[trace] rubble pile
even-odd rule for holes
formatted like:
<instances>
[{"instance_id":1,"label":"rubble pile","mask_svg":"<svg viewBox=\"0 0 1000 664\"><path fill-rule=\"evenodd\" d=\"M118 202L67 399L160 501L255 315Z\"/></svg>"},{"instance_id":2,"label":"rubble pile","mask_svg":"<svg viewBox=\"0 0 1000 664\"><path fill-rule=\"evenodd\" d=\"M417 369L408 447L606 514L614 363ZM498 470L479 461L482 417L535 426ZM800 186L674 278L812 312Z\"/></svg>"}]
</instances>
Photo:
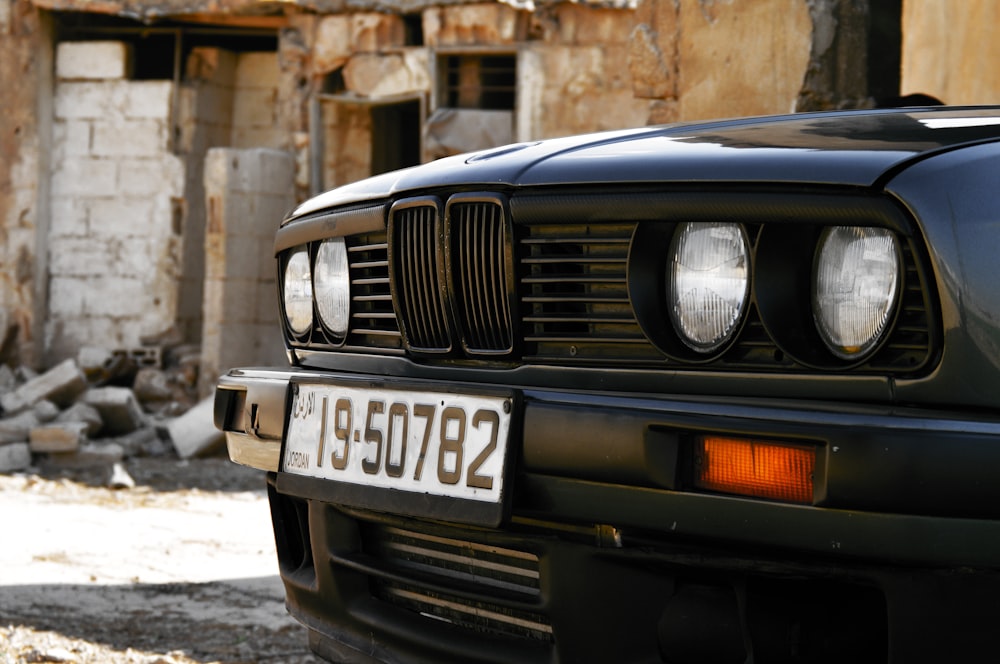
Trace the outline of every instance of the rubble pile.
<instances>
[{"instance_id":1,"label":"rubble pile","mask_svg":"<svg viewBox=\"0 0 1000 664\"><path fill-rule=\"evenodd\" d=\"M212 424L212 399L197 401L199 355L197 348L180 346L165 351L157 346L124 351L84 348L77 355L39 374L23 366L15 369L0 363L0 473L18 472L37 466L72 469L98 467L107 469L111 486L129 486L130 479L120 465L128 457L175 455L186 458L215 451L223 440Z\"/></svg>"}]
</instances>

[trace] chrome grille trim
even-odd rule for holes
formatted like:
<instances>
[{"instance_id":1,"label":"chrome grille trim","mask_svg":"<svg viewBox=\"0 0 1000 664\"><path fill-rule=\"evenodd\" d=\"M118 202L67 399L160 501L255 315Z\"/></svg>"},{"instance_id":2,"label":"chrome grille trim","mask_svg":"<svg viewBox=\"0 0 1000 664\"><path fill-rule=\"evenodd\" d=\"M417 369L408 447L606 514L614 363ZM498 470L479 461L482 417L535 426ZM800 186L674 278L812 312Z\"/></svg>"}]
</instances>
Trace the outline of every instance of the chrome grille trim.
<instances>
[{"instance_id":1,"label":"chrome grille trim","mask_svg":"<svg viewBox=\"0 0 1000 664\"><path fill-rule=\"evenodd\" d=\"M390 272L396 290L395 300L400 317L401 330L410 349L418 352L447 353L453 348L445 309L441 276L444 268L440 243L441 206L434 200L405 201L392 207L388 227L393 243L390 247Z\"/></svg>"},{"instance_id":2,"label":"chrome grille trim","mask_svg":"<svg viewBox=\"0 0 1000 664\"><path fill-rule=\"evenodd\" d=\"M463 347L470 354L507 354L513 350L512 308L509 300L511 271L508 267L508 233L505 213L499 200L467 200L460 195L450 201L447 209L450 271L456 311Z\"/></svg>"}]
</instances>

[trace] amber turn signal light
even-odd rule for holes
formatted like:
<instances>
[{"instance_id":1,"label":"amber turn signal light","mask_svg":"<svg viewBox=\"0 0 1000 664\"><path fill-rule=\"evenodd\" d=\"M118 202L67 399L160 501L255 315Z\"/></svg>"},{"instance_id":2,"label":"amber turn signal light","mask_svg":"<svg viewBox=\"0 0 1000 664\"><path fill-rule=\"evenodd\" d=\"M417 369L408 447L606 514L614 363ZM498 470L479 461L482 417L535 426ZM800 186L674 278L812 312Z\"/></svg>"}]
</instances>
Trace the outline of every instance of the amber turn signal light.
<instances>
[{"instance_id":1,"label":"amber turn signal light","mask_svg":"<svg viewBox=\"0 0 1000 664\"><path fill-rule=\"evenodd\" d=\"M811 504L813 500L813 487L816 458L816 447L769 441L711 436L701 436L694 441L694 485L700 489L790 502Z\"/></svg>"}]
</instances>

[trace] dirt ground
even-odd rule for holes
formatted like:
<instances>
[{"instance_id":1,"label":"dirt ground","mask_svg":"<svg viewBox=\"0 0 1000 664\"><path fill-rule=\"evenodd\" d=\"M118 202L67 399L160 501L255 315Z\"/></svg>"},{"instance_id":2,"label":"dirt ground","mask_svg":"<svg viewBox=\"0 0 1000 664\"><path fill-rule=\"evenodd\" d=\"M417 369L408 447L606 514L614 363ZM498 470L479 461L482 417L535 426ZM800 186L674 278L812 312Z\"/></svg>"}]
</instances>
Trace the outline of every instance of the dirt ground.
<instances>
[{"instance_id":1,"label":"dirt ground","mask_svg":"<svg viewBox=\"0 0 1000 664\"><path fill-rule=\"evenodd\" d=\"M275 556L262 474L219 458L191 460L136 458L125 465L137 484L133 489L106 489L106 471L44 471L0 476L0 512L4 525L0 541L0 663L63 662L82 664L172 664L257 662L299 664L320 662L307 651L305 630L286 614Z\"/></svg>"}]
</instances>

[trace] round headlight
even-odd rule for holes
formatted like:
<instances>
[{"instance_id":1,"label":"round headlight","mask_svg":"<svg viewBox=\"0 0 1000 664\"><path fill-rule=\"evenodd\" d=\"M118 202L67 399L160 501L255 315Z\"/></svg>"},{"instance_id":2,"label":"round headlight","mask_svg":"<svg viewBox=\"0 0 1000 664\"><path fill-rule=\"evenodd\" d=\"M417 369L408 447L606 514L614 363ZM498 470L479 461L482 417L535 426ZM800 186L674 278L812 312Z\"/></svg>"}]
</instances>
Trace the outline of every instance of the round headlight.
<instances>
[{"instance_id":1,"label":"round headlight","mask_svg":"<svg viewBox=\"0 0 1000 664\"><path fill-rule=\"evenodd\" d=\"M308 253L304 248L294 252L286 263L283 282L283 299L286 318L292 331L297 334L303 334L311 328L313 323L313 313L312 280Z\"/></svg>"},{"instance_id":2,"label":"round headlight","mask_svg":"<svg viewBox=\"0 0 1000 664\"><path fill-rule=\"evenodd\" d=\"M346 245L342 237L325 241L319 247L315 263L314 285L317 308L321 320L328 330L341 339L347 335L350 311L350 283Z\"/></svg>"},{"instance_id":3,"label":"round headlight","mask_svg":"<svg viewBox=\"0 0 1000 664\"><path fill-rule=\"evenodd\" d=\"M746 307L749 290L749 253L747 239L739 224L717 223L683 223L676 229L670 249L667 277L668 308L674 327L685 344L696 351L707 353L718 349L729 339L737 328Z\"/></svg>"},{"instance_id":4,"label":"round headlight","mask_svg":"<svg viewBox=\"0 0 1000 664\"><path fill-rule=\"evenodd\" d=\"M893 233L885 229L841 226L828 228L823 232L817 248L813 289L814 315L819 333L831 352L843 359L855 359L864 355L878 343L892 318L898 298L900 279L900 268L898 243Z\"/></svg>"}]
</instances>

